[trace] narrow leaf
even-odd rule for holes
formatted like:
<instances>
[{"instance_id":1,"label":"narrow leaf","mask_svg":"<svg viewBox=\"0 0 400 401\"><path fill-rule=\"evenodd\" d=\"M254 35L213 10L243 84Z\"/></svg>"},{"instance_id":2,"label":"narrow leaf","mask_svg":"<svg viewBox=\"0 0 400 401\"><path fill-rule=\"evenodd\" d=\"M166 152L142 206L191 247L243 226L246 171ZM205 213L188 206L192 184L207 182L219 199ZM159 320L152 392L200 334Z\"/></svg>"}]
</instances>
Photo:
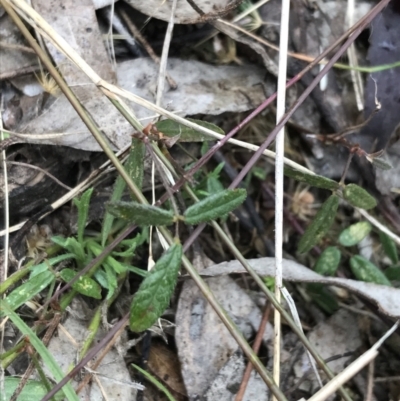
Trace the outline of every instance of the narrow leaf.
<instances>
[{"instance_id":1,"label":"narrow leaf","mask_svg":"<svg viewBox=\"0 0 400 401\"><path fill-rule=\"evenodd\" d=\"M86 262L86 255L84 250L83 243L78 242L78 240L73 237L64 238L64 237L59 236L55 236L51 238L52 242L53 242L62 247L74 255L77 261L80 266L84 265Z\"/></svg>"},{"instance_id":2,"label":"narrow leaf","mask_svg":"<svg viewBox=\"0 0 400 401\"><path fill-rule=\"evenodd\" d=\"M336 190L339 188L339 184L337 182L330 179L322 176L309 174L295 170L291 167L285 166L284 171L284 175L288 176L300 182L304 182L312 186L324 189L332 190Z\"/></svg>"},{"instance_id":3,"label":"narrow leaf","mask_svg":"<svg viewBox=\"0 0 400 401\"><path fill-rule=\"evenodd\" d=\"M298 246L298 250L301 254L307 252L317 244L320 240L328 231L334 220L339 203L339 199L337 195L331 195L324 203L321 208L316 215L311 223L307 228L300 241Z\"/></svg>"},{"instance_id":4,"label":"narrow leaf","mask_svg":"<svg viewBox=\"0 0 400 401\"><path fill-rule=\"evenodd\" d=\"M129 202L117 201L119 202L107 203L107 210L115 216L141 226L148 226L152 225L157 226L169 225L173 223L174 219L174 216L172 212L150 205L145 205L134 202Z\"/></svg>"},{"instance_id":5,"label":"narrow leaf","mask_svg":"<svg viewBox=\"0 0 400 401\"><path fill-rule=\"evenodd\" d=\"M224 186L223 185L219 179L213 176L211 176L207 178L207 190L208 194L214 194L220 192L224 190Z\"/></svg>"},{"instance_id":6,"label":"narrow leaf","mask_svg":"<svg viewBox=\"0 0 400 401\"><path fill-rule=\"evenodd\" d=\"M230 212L243 203L246 198L247 194L245 189L235 189L231 190L224 190L214 194L189 207L184 214L185 222L189 224L197 224L201 222L206 222L218 218Z\"/></svg>"},{"instance_id":7,"label":"narrow leaf","mask_svg":"<svg viewBox=\"0 0 400 401\"><path fill-rule=\"evenodd\" d=\"M160 132L169 137L174 137L180 135L179 142L201 142L206 141L215 140L215 138L204 134L194 129L188 127L169 119L157 122L155 125ZM222 129L215 125L211 123L205 121L192 119L188 118L187 120L209 129L221 135L225 135L225 133Z\"/></svg>"},{"instance_id":8,"label":"narrow leaf","mask_svg":"<svg viewBox=\"0 0 400 401\"><path fill-rule=\"evenodd\" d=\"M132 138L132 144L130 153L124 167L129 175L140 190L142 188L144 169L145 146L143 142L136 138ZM103 248L104 247L108 236L112 228L114 217L113 215L106 211L103 220L101 238ZM116 181L111 199L112 202L120 200L125 189L126 184L122 177L118 176Z\"/></svg>"},{"instance_id":9,"label":"narrow leaf","mask_svg":"<svg viewBox=\"0 0 400 401\"><path fill-rule=\"evenodd\" d=\"M369 209L374 208L377 204L376 200L365 190L359 186L355 184L347 184L343 191L343 196L352 206L357 207L368 210Z\"/></svg>"},{"instance_id":10,"label":"narrow leaf","mask_svg":"<svg viewBox=\"0 0 400 401\"><path fill-rule=\"evenodd\" d=\"M393 166L388 161L383 159L384 158L373 158L372 160L372 164L376 167L383 170L389 170L393 168Z\"/></svg>"},{"instance_id":11,"label":"narrow leaf","mask_svg":"<svg viewBox=\"0 0 400 401\"><path fill-rule=\"evenodd\" d=\"M38 353L43 361L49 369L57 382L61 381L64 377L64 374L52 355L43 343L37 336L33 330L13 311L6 300L0 300L0 309L4 314L8 316L21 333L28 338L30 343ZM79 401L79 398L72 387L71 383L66 383L63 389L65 395L68 401Z\"/></svg>"},{"instance_id":12,"label":"narrow leaf","mask_svg":"<svg viewBox=\"0 0 400 401\"><path fill-rule=\"evenodd\" d=\"M6 297L8 305L13 311L31 299L36 295L46 288L55 278L54 274L51 271L47 270L36 275L20 286L15 289ZM0 311L0 316L2 316L2 311Z\"/></svg>"},{"instance_id":13,"label":"narrow leaf","mask_svg":"<svg viewBox=\"0 0 400 401\"><path fill-rule=\"evenodd\" d=\"M372 282L384 285L391 286L390 282L381 270L375 265L371 262L360 255L355 256L351 257L350 262L351 269L354 275L358 280L368 282Z\"/></svg>"},{"instance_id":14,"label":"narrow leaf","mask_svg":"<svg viewBox=\"0 0 400 401\"><path fill-rule=\"evenodd\" d=\"M76 282L72 286L73 289L82 294L96 299L101 299L101 289L99 285L92 279L86 276L80 276ZM65 282L69 282L74 278L77 273L71 269L67 268L60 271L60 276Z\"/></svg>"},{"instance_id":15,"label":"narrow leaf","mask_svg":"<svg viewBox=\"0 0 400 401\"><path fill-rule=\"evenodd\" d=\"M90 200L93 190L93 188L89 188L88 190L84 192L79 200L78 199L74 199L74 203L76 206L78 210L78 241L79 243L83 243L83 235L85 227L87 222L88 212L89 212Z\"/></svg>"},{"instance_id":16,"label":"narrow leaf","mask_svg":"<svg viewBox=\"0 0 400 401\"><path fill-rule=\"evenodd\" d=\"M163 392L168 399L170 401L176 401L176 400L164 385L148 372L145 370L134 364L131 364L134 368L138 370L145 378L162 392Z\"/></svg>"},{"instance_id":17,"label":"narrow leaf","mask_svg":"<svg viewBox=\"0 0 400 401\"><path fill-rule=\"evenodd\" d=\"M106 273L107 277L108 287L108 293L106 299L108 300L112 297L116 290L118 286L118 283L116 273L113 269L109 264L105 263L104 265L104 269Z\"/></svg>"},{"instance_id":18,"label":"narrow leaf","mask_svg":"<svg viewBox=\"0 0 400 401\"><path fill-rule=\"evenodd\" d=\"M381 231L379 231L379 235L382 246L386 254L391 260L393 264L397 264L399 260L398 256L397 247L394 241L387 235Z\"/></svg>"},{"instance_id":19,"label":"narrow leaf","mask_svg":"<svg viewBox=\"0 0 400 401\"><path fill-rule=\"evenodd\" d=\"M371 225L368 221L363 221L354 224L342 231L339 237L339 241L342 245L347 247L356 245L360 242L370 233L371 229Z\"/></svg>"},{"instance_id":20,"label":"narrow leaf","mask_svg":"<svg viewBox=\"0 0 400 401\"><path fill-rule=\"evenodd\" d=\"M326 248L322 253L318 259L315 266L315 271L320 274L326 276L333 276L336 272L340 262L341 256L341 251L336 247L332 246Z\"/></svg>"},{"instance_id":21,"label":"narrow leaf","mask_svg":"<svg viewBox=\"0 0 400 401\"><path fill-rule=\"evenodd\" d=\"M162 314L168 306L176 284L177 278L181 263L182 253L182 248L181 244L173 244L162 256L155 265L141 284L132 301L130 317L130 327L133 332L141 332L152 326Z\"/></svg>"}]
</instances>

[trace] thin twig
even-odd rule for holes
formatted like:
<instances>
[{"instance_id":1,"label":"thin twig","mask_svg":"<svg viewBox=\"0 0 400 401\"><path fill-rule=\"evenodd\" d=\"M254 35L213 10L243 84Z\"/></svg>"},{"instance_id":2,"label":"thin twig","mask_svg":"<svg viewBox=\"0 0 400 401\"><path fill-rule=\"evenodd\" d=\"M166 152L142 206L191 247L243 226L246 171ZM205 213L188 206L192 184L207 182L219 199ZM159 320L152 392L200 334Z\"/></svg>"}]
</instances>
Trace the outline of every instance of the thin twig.
<instances>
[{"instance_id":1,"label":"thin twig","mask_svg":"<svg viewBox=\"0 0 400 401\"><path fill-rule=\"evenodd\" d=\"M125 11L121 9L119 12L121 16L127 25L132 34L142 45L145 49L152 60L158 65L160 64L160 59L154 51L149 43L146 38L142 35L140 31L129 17ZM167 71L166 73L166 78L172 90L173 89L177 89L177 84L173 79Z\"/></svg>"},{"instance_id":2,"label":"thin twig","mask_svg":"<svg viewBox=\"0 0 400 401\"><path fill-rule=\"evenodd\" d=\"M387 333L368 350L346 368L332 380L329 382L320 390L310 398L309 397L308 401L323 401L325 400L336 391L339 387L345 383L361 370L365 366L370 363L375 359L378 354L378 349L389 336L396 330L399 325L399 321L397 321Z\"/></svg>"},{"instance_id":3,"label":"thin twig","mask_svg":"<svg viewBox=\"0 0 400 401\"><path fill-rule=\"evenodd\" d=\"M360 72L353 68L350 71L352 81L358 110L361 111L364 109L364 105L363 98L364 98L362 77ZM354 22L354 18L355 0L347 0L347 4L346 17L348 27L352 26ZM347 52L350 67L358 67L358 63L356 49L354 42L349 48Z\"/></svg>"},{"instance_id":4,"label":"thin twig","mask_svg":"<svg viewBox=\"0 0 400 401\"><path fill-rule=\"evenodd\" d=\"M368 373L367 386L366 393L364 399L366 401L373 401L373 397L374 379L374 372L375 362L373 359L368 366Z\"/></svg>"},{"instance_id":5,"label":"thin twig","mask_svg":"<svg viewBox=\"0 0 400 401\"><path fill-rule=\"evenodd\" d=\"M129 312L121 320L115 324L111 330L92 348L88 352L84 358L82 358L80 362L59 382L54 386L50 392L45 395L41 401L48 401L68 382L93 358L96 356L99 351L111 341L115 334L125 327L129 319Z\"/></svg>"},{"instance_id":6,"label":"thin twig","mask_svg":"<svg viewBox=\"0 0 400 401\"><path fill-rule=\"evenodd\" d=\"M3 265L0 266L0 282L4 282L7 278L8 274L9 246L9 235L8 231L9 227L9 198L8 177L6 159L6 154L5 150L1 150L1 162L3 171L4 187L4 225L7 233L4 239L4 244ZM0 140L3 141L4 139L3 124L3 116L4 96L1 96L0 101ZM1 394L5 394L5 371L0 363L0 386ZM3 325L0 329L1 330L0 339L0 354L4 353L4 342L5 328ZM6 297L4 293L4 298Z\"/></svg>"},{"instance_id":7,"label":"thin twig","mask_svg":"<svg viewBox=\"0 0 400 401\"><path fill-rule=\"evenodd\" d=\"M165 35L162 52L159 68L159 71L157 84L156 105L161 106L162 99L164 91L167 66L168 57L174 24L175 13L177 4L177 0L172 0L171 13Z\"/></svg>"},{"instance_id":8,"label":"thin twig","mask_svg":"<svg viewBox=\"0 0 400 401\"><path fill-rule=\"evenodd\" d=\"M190 23L209 22L225 15L230 11L234 10L237 7L244 1L242 0L234 0L229 3L226 7L214 12L209 13L205 13L196 3L194 0L186 0L193 9L198 13L200 17L192 20L193 21L188 21L185 23Z\"/></svg>"},{"instance_id":9,"label":"thin twig","mask_svg":"<svg viewBox=\"0 0 400 401\"><path fill-rule=\"evenodd\" d=\"M113 337L107 342L104 348L100 354L90 368L93 370L97 369L100 364L111 348L119 338L125 328L125 325L121 325L118 330L114 333ZM89 383L92 377L92 373L88 373L79 385L76 391L77 394Z\"/></svg>"},{"instance_id":10,"label":"thin twig","mask_svg":"<svg viewBox=\"0 0 400 401\"><path fill-rule=\"evenodd\" d=\"M285 129L283 125L277 133L276 138L275 181L275 295L277 302L281 302L282 279L283 259L283 209L284 191L283 187L284 181L284 146ZM290 0L282 0L281 12L280 35L279 70L278 79L277 102L276 123L278 124L285 113L286 105L286 88L287 66L287 55L288 47ZM274 308L274 345L273 378L279 387L280 381L280 364L281 330L281 316L278 310ZM275 396L272 401L276 401Z\"/></svg>"},{"instance_id":11,"label":"thin twig","mask_svg":"<svg viewBox=\"0 0 400 401\"><path fill-rule=\"evenodd\" d=\"M36 170L40 171L42 173L50 178L57 183L57 184L70 191L72 190L72 188L64 184L53 175L45 170L37 166L30 164L22 162L19 162L7 161L7 164L20 166Z\"/></svg>"},{"instance_id":12,"label":"thin twig","mask_svg":"<svg viewBox=\"0 0 400 401\"><path fill-rule=\"evenodd\" d=\"M254 343L252 348L255 354L258 354L263 338L267 323L268 322L271 309L271 304L267 301L265 306L264 311ZM248 362L244 373L240 387L237 394L236 393L235 401L242 401L247 387L248 382L250 378L251 371L253 370L253 366L251 362Z\"/></svg>"}]
</instances>

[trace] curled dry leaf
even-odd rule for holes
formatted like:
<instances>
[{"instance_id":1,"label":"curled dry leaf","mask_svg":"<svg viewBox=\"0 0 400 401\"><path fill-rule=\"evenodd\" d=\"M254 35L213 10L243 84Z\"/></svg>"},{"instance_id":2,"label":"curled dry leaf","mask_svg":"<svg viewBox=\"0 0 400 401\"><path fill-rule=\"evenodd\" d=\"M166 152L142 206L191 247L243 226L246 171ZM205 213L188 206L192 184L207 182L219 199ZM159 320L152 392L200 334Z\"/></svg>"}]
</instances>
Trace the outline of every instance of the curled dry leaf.
<instances>
[{"instance_id":1,"label":"curled dry leaf","mask_svg":"<svg viewBox=\"0 0 400 401\"><path fill-rule=\"evenodd\" d=\"M400 289L377 284L358 281L349 279L328 277L324 277L318 274L304 266L294 261L283 259L283 279L290 281L299 282L318 283L337 286L344 288L366 299L378 307L381 312L391 317L400 318ZM201 274L205 276L213 276L224 275L234 273L245 273L246 271L239 261L235 261L224 262L210 267L204 270ZM249 259L248 262L255 271L261 276L275 276L275 258L269 257L256 259Z\"/></svg>"},{"instance_id":2,"label":"curled dry leaf","mask_svg":"<svg viewBox=\"0 0 400 401\"><path fill-rule=\"evenodd\" d=\"M180 365L176 353L172 352L169 348L161 343L156 342L151 345L148 363L148 366L152 373L167 386L167 387L180 395L186 396L186 390L182 378L180 370Z\"/></svg>"}]
</instances>

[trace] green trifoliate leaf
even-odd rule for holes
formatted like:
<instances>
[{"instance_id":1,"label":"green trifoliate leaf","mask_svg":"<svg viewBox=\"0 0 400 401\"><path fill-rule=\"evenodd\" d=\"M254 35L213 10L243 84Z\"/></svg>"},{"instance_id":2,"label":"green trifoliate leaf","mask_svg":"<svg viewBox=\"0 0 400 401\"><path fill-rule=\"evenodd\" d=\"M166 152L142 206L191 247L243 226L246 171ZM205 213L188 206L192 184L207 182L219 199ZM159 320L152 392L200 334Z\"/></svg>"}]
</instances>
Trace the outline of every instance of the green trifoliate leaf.
<instances>
[{"instance_id":1,"label":"green trifoliate leaf","mask_svg":"<svg viewBox=\"0 0 400 401\"><path fill-rule=\"evenodd\" d=\"M206 141L215 140L215 138L204 134L192 128L190 128L174 121L169 119L157 122L155 125L160 132L169 137L174 137L179 135L179 142L201 142ZM225 133L222 129L215 125L211 123L205 121L192 119L188 118L187 120L209 129L221 135L225 135Z\"/></svg>"},{"instance_id":2,"label":"green trifoliate leaf","mask_svg":"<svg viewBox=\"0 0 400 401\"><path fill-rule=\"evenodd\" d=\"M214 194L189 207L184 214L185 222L189 224L196 224L209 221L225 215L233 210L243 203L246 198L247 194L245 189L235 189L231 190L227 189Z\"/></svg>"},{"instance_id":3,"label":"green trifoliate leaf","mask_svg":"<svg viewBox=\"0 0 400 401\"><path fill-rule=\"evenodd\" d=\"M371 229L371 224L366 221L362 221L364 222L359 222L352 225L347 228L340 233L339 240L340 244L347 247L356 245L360 242L370 233Z\"/></svg>"},{"instance_id":4,"label":"green trifoliate leaf","mask_svg":"<svg viewBox=\"0 0 400 401\"><path fill-rule=\"evenodd\" d=\"M123 219L141 226L158 226L169 225L174 222L174 216L172 212L150 205L145 205L135 202L129 202L120 201L116 202L111 202L107 204L107 210L116 217Z\"/></svg>"},{"instance_id":5,"label":"green trifoliate leaf","mask_svg":"<svg viewBox=\"0 0 400 401\"><path fill-rule=\"evenodd\" d=\"M391 259L392 263L397 264L399 260L398 256L397 247L394 241L386 234L381 231L380 230L379 235L381 243L386 255Z\"/></svg>"},{"instance_id":6,"label":"green trifoliate leaf","mask_svg":"<svg viewBox=\"0 0 400 401\"><path fill-rule=\"evenodd\" d=\"M318 259L315 266L315 271L320 274L326 276L332 276L335 274L340 262L341 256L341 251L336 247L332 246L326 248L322 253Z\"/></svg>"},{"instance_id":7,"label":"green trifoliate leaf","mask_svg":"<svg viewBox=\"0 0 400 401\"><path fill-rule=\"evenodd\" d=\"M368 210L369 209L374 208L377 204L376 200L365 190L359 186L355 184L347 184L343 191L343 196L352 206L357 207Z\"/></svg>"},{"instance_id":8,"label":"green trifoliate leaf","mask_svg":"<svg viewBox=\"0 0 400 401\"><path fill-rule=\"evenodd\" d=\"M96 299L101 299L101 287L92 279L86 276L80 276L76 282L72 286L73 289L82 294ZM71 269L67 268L60 271L60 276L65 282L69 282L74 278L77 273Z\"/></svg>"},{"instance_id":9,"label":"green trifoliate leaf","mask_svg":"<svg viewBox=\"0 0 400 401\"><path fill-rule=\"evenodd\" d=\"M304 182L312 186L324 189L332 190L333 191L338 189L339 185L337 182L330 179L322 176L309 174L295 170L291 167L285 166L284 171L285 175L294 179L301 182Z\"/></svg>"},{"instance_id":10,"label":"green trifoliate leaf","mask_svg":"<svg viewBox=\"0 0 400 401\"><path fill-rule=\"evenodd\" d=\"M182 256L182 248L181 244L173 244L158 261L141 284L132 301L130 316L130 327L133 332L141 332L151 327L157 320L168 306L176 284Z\"/></svg>"},{"instance_id":11,"label":"green trifoliate leaf","mask_svg":"<svg viewBox=\"0 0 400 401\"><path fill-rule=\"evenodd\" d=\"M359 255L351 257L350 262L351 270L356 278L361 281L370 282L391 286L391 283L380 269L370 261Z\"/></svg>"},{"instance_id":12,"label":"green trifoliate leaf","mask_svg":"<svg viewBox=\"0 0 400 401\"><path fill-rule=\"evenodd\" d=\"M6 298L8 304L12 311L16 309L31 299L36 295L46 288L55 278L54 274L51 271L47 270L38 274L31 278L26 282L12 291ZM2 316L2 311L0 311L0 316Z\"/></svg>"},{"instance_id":13,"label":"green trifoliate leaf","mask_svg":"<svg viewBox=\"0 0 400 401\"><path fill-rule=\"evenodd\" d=\"M298 250L301 254L307 252L315 246L320 240L328 231L334 220L339 203L339 199L337 195L331 195L324 203L321 208L316 215L311 223L307 228L300 241L298 246Z\"/></svg>"}]
</instances>

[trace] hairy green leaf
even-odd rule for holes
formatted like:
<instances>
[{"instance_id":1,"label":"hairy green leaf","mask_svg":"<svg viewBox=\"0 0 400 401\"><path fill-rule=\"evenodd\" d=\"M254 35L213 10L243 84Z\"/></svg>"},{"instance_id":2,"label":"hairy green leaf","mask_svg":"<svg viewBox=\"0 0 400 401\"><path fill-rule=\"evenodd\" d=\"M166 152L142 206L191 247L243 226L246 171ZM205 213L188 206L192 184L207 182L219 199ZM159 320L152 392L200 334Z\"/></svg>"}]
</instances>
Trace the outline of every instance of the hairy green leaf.
<instances>
[{"instance_id":1,"label":"hairy green leaf","mask_svg":"<svg viewBox=\"0 0 400 401\"><path fill-rule=\"evenodd\" d=\"M386 234L381 231L379 231L379 235L381 243L386 255L390 258L393 264L397 264L399 260L398 256L397 247L394 241Z\"/></svg>"},{"instance_id":2,"label":"hairy green leaf","mask_svg":"<svg viewBox=\"0 0 400 401\"><path fill-rule=\"evenodd\" d=\"M133 201L129 202L120 201L107 203L107 210L115 216L141 226L160 226L173 224L174 216L172 212L150 205L144 205Z\"/></svg>"},{"instance_id":3,"label":"hairy green leaf","mask_svg":"<svg viewBox=\"0 0 400 401\"><path fill-rule=\"evenodd\" d=\"M360 255L357 255L350 258L350 266L352 271L354 275L358 280L391 286L390 282L382 271L378 267L368 260Z\"/></svg>"},{"instance_id":4,"label":"hairy green leaf","mask_svg":"<svg viewBox=\"0 0 400 401\"><path fill-rule=\"evenodd\" d=\"M124 167L129 175L140 190L142 187L144 168L145 147L144 142L136 138L132 138L132 144L130 153ZM112 214L106 211L103 220L101 236L101 242L103 247L105 246L108 236L112 228L114 217ZM118 176L116 181L111 199L111 202L118 201L120 200L127 184L122 177Z\"/></svg>"},{"instance_id":5,"label":"hairy green leaf","mask_svg":"<svg viewBox=\"0 0 400 401\"><path fill-rule=\"evenodd\" d=\"M285 175L294 179L301 182L304 182L312 186L325 189L332 190L336 190L339 188L339 184L337 182L330 179L322 176L309 174L295 170L288 166L284 166L284 175Z\"/></svg>"},{"instance_id":6,"label":"hairy green leaf","mask_svg":"<svg viewBox=\"0 0 400 401\"><path fill-rule=\"evenodd\" d=\"M341 251L336 247L332 246L326 248L321 254L318 259L315 266L315 271L320 274L326 276L333 276L336 272L340 262L341 256Z\"/></svg>"},{"instance_id":7,"label":"hairy green leaf","mask_svg":"<svg viewBox=\"0 0 400 401\"><path fill-rule=\"evenodd\" d=\"M377 205L375 198L371 196L368 192L359 186L355 184L347 184L343 191L343 196L352 206L361 208L367 210L373 208Z\"/></svg>"},{"instance_id":8,"label":"hairy green leaf","mask_svg":"<svg viewBox=\"0 0 400 401\"><path fill-rule=\"evenodd\" d=\"M222 216L230 212L243 203L246 198L247 194L245 189L233 189L231 190L227 189L211 195L191 206L185 211L184 215L186 224L197 224L201 222L206 222Z\"/></svg>"},{"instance_id":9,"label":"hairy green leaf","mask_svg":"<svg viewBox=\"0 0 400 401\"><path fill-rule=\"evenodd\" d=\"M86 276L80 276L76 282L72 286L73 289L82 294L96 299L101 299L101 287L92 279ZM77 273L71 269L67 268L60 271L60 276L65 282L69 282L74 278Z\"/></svg>"},{"instance_id":10,"label":"hairy green leaf","mask_svg":"<svg viewBox=\"0 0 400 401\"><path fill-rule=\"evenodd\" d=\"M215 138L204 134L192 128L188 127L169 119L168 119L157 122L155 125L160 132L169 137L174 137L180 134L179 141L182 142L201 142L206 141L215 140ZM205 121L192 119L188 118L187 120L209 129L221 135L225 135L225 133L222 129L215 125L211 123Z\"/></svg>"},{"instance_id":11,"label":"hairy green leaf","mask_svg":"<svg viewBox=\"0 0 400 401\"><path fill-rule=\"evenodd\" d=\"M36 295L46 288L55 278L54 274L51 271L47 270L38 274L31 278L26 282L12 291L6 298L9 306L13 311L31 299ZM2 311L0 311L0 316L2 316Z\"/></svg>"},{"instance_id":12,"label":"hairy green leaf","mask_svg":"<svg viewBox=\"0 0 400 401\"><path fill-rule=\"evenodd\" d=\"M347 247L356 245L360 242L370 233L371 229L371 225L368 221L364 221L353 224L341 232L339 239L340 244Z\"/></svg>"},{"instance_id":13,"label":"hairy green leaf","mask_svg":"<svg viewBox=\"0 0 400 401\"><path fill-rule=\"evenodd\" d=\"M90 200L93 190L93 188L89 188L88 190L84 192L79 200L75 199L73 200L78 210L78 242L82 244L83 242L83 237L85 226L86 226L89 209L90 204Z\"/></svg>"},{"instance_id":14,"label":"hairy green leaf","mask_svg":"<svg viewBox=\"0 0 400 401\"><path fill-rule=\"evenodd\" d=\"M300 241L298 246L298 250L301 254L307 252L315 246L320 240L328 231L334 220L339 203L339 199L337 195L331 195L323 204L311 223L307 228Z\"/></svg>"},{"instance_id":15,"label":"hairy green leaf","mask_svg":"<svg viewBox=\"0 0 400 401\"><path fill-rule=\"evenodd\" d=\"M132 301L130 316L130 327L133 332L141 332L152 326L162 314L168 306L176 284L177 278L181 263L182 253L182 245L175 243L165 252L155 265L141 284Z\"/></svg>"}]
</instances>

